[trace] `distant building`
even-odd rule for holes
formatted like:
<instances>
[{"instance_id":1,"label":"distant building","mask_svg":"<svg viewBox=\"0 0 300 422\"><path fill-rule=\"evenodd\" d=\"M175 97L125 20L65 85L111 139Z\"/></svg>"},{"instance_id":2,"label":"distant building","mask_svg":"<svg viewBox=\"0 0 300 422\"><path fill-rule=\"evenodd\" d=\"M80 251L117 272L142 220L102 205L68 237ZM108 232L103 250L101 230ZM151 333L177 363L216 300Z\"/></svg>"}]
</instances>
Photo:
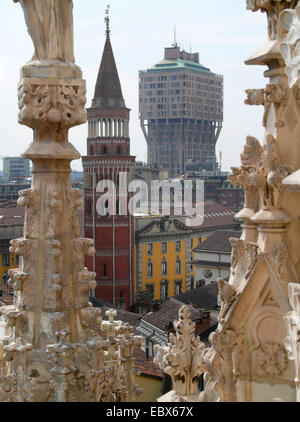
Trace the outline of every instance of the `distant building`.
<instances>
[{"instance_id":1,"label":"distant building","mask_svg":"<svg viewBox=\"0 0 300 422\"><path fill-rule=\"evenodd\" d=\"M177 218L155 217L135 217L135 294L137 295L142 291L147 291L152 300L164 301L194 287L194 268L191 263L193 260L193 248L197 246L198 242L198 235Z\"/></svg>"},{"instance_id":2,"label":"distant building","mask_svg":"<svg viewBox=\"0 0 300 422\"><path fill-rule=\"evenodd\" d=\"M128 213L122 216L119 211L119 195L116 201L116 215L111 215L100 216L96 211L96 204L101 194L96 191L96 187L99 182L105 180L113 181L118 187L120 173L127 173L127 182L130 183L134 176L134 169L135 157L130 154L129 122L131 110L126 107L123 95L110 39L110 30L107 28L105 44L91 108L87 109L88 123L87 156L81 158L84 172L84 215L85 237L94 239L96 254L95 258L87 258L86 263L89 270L95 272L97 285L95 292L96 296L114 305L118 305L127 309L133 304L134 295L134 239L133 216ZM129 195L127 195L126 204L128 205Z\"/></svg>"},{"instance_id":3,"label":"distant building","mask_svg":"<svg viewBox=\"0 0 300 422\"><path fill-rule=\"evenodd\" d=\"M30 187L30 183L28 182L19 182L17 183L0 183L0 204L5 202L8 201L13 201L15 204L16 207L16 201L18 200L19 196L19 191L29 189Z\"/></svg>"},{"instance_id":4,"label":"distant building","mask_svg":"<svg viewBox=\"0 0 300 422\"><path fill-rule=\"evenodd\" d=\"M239 237L240 224L234 218L235 212L220 204L208 201L204 205L204 220L202 225L198 227L189 227L185 225L185 217L173 216L169 217L155 216L135 216L134 220L135 232L135 295L137 300L141 297L140 292L148 292L149 299L163 302L169 298L193 289L197 286L196 269L194 263L197 261L194 250L217 231L232 231ZM140 313L147 309L147 303L142 299Z\"/></svg>"},{"instance_id":5,"label":"distant building","mask_svg":"<svg viewBox=\"0 0 300 422\"><path fill-rule=\"evenodd\" d=\"M238 238L241 236L241 232L237 231L223 231L215 231L204 243L200 243L194 250L195 256L195 275L197 288L198 287L204 286L210 283L215 282L220 278L226 280L230 277L231 258L232 247L230 242L230 238Z\"/></svg>"},{"instance_id":6,"label":"distant building","mask_svg":"<svg viewBox=\"0 0 300 422\"><path fill-rule=\"evenodd\" d=\"M163 60L145 71L140 71L139 82L139 105L141 126L148 145L148 164L156 163L160 166L169 169L169 177L175 177L186 174L187 168L197 171L204 169L210 171L216 171L216 144L222 128L223 116L223 76L215 74L199 63L199 53L190 54L182 50L176 45L165 49L165 56Z\"/></svg>"},{"instance_id":7,"label":"distant building","mask_svg":"<svg viewBox=\"0 0 300 422\"><path fill-rule=\"evenodd\" d=\"M217 190L216 201L220 203L225 206L237 211L242 209L245 201L244 190L241 186L233 186L230 181L225 181L221 187L217 188Z\"/></svg>"},{"instance_id":8,"label":"distant building","mask_svg":"<svg viewBox=\"0 0 300 422\"><path fill-rule=\"evenodd\" d=\"M13 181L20 182L24 182L30 175L30 160L20 157L3 157L3 177L2 179L4 183L12 182Z\"/></svg>"}]
</instances>

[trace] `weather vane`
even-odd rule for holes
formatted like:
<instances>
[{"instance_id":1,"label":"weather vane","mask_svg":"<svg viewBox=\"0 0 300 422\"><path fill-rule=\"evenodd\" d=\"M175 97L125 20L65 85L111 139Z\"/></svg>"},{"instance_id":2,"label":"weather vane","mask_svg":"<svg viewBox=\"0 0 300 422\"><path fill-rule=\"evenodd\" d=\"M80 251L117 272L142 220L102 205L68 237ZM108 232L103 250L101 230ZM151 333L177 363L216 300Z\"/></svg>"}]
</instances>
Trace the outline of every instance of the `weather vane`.
<instances>
[{"instance_id":1,"label":"weather vane","mask_svg":"<svg viewBox=\"0 0 300 422\"><path fill-rule=\"evenodd\" d=\"M106 17L105 16L106 28L106 32L108 38L110 34L110 29L109 25L110 21L109 14L110 5L107 5L107 7L105 11Z\"/></svg>"}]
</instances>

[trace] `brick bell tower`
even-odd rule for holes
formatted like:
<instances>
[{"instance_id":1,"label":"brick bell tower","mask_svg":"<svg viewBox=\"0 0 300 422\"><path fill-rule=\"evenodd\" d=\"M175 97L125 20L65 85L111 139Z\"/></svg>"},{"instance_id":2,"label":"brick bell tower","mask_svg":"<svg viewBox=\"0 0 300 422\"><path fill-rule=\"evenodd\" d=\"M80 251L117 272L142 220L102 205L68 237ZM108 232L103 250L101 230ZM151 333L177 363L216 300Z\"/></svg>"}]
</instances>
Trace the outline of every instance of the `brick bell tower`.
<instances>
[{"instance_id":1,"label":"brick bell tower","mask_svg":"<svg viewBox=\"0 0 300 422\"><path fill-rule=\"evenodd\" d=\"M84 192L85 206L84 217L85 237L94 238L96 253L95 257L87 259L86 264L89 270L96 273L97 286L94 293L95 297L127 310L133 302L134 270L134 237L133 218L128 211L126 216L119 215L118 197L119 173L127 173L128 184L133 178L135 158L130 155L129 121L130 109L126 108L110 40L109 16L106 10L106 40L91 107L87 110L88 122L87 156L82 157L84 176ZM112 180L117 188L116 215L99 216L96 210L97 201L102 194L95 191L100 180Z\"/></svg>"}]
</instances>

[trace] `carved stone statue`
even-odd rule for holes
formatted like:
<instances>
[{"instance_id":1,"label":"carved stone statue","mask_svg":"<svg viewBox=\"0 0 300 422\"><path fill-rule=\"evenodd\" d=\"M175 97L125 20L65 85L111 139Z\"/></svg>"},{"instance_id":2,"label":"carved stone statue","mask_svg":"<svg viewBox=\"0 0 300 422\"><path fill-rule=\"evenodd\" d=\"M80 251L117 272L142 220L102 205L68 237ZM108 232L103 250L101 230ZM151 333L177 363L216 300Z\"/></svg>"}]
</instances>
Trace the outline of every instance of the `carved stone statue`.
<instances>
[{"instance_id":1,"label":"carved stone statue","mask_svg":"<svg viewBox=\"0 0 300 422\"><path fill-rule=\"evenodd\" d=\"M29 34L32 38L35 50L32 60L45 61L58 61L74 63L73 20L73 4L72 0L12 0L20 3L23 9L26 22Z\"/></svg>"}]
</instances>

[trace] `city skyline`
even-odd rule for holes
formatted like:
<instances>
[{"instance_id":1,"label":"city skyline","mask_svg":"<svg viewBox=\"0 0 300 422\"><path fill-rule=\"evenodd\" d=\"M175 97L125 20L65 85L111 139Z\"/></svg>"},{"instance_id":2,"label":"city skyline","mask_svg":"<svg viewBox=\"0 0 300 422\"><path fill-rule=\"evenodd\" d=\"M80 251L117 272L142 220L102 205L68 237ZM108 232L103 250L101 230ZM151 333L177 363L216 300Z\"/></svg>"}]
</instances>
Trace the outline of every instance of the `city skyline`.
<instances>
[{"instance_id":1,"label":"city skyline","mask_svg":"<svg viewBox=\"0 0 300 422\"><path fill-rule=\"evenodd\" d=\"M238 166L246 135L256 136L262 141L263 131L257 123L263 116L263 108L250 108L243 104L246 97L244 90L250 88L260 88L264 84L263 69L248 67L242 63L258 49L262 38L266 40L265 22L266 16L261 14L250 14L244 1L237 2L233 0L219 5L216 10L203 1L190 0L184 3L178 1L152 2L150 8L134 0L130 2L130 10L127 3L115 0L111 0L111 38L126 104L131 110L130 136L132 147L132 154L137 156L137 160L146 161L147 146L140 127L138 115L138 70L149 67L160 60L165 47L171 46L174 41L174 25L176 25L176 41L187 50L200 53L200 62L214 72L224 74L224 127L217 145L217 155L223 151L223 170L229 170L231 166ZM1 37L7 39L0 52L0 86L2 94L1 110L3 118L0 124L0 135L6 150L2 150L1 155L9 156L20 155L33 136L30 130L17 124L17 83L19 76L19 70L23 63L29 60L32 54L32 46L26 31L21 9L11 1L2 6ZM89 0L88 4L82 0L77 0L74 4L74 21L76 62L82 67L84 77L87 81L87 107L90 107L105 35L104 13L108 1ZM86 155L87 124L70 131L70 140L82 155ZM73 170L81 170L81 160L72 163Z\"/></svg>"}]
</instances>

